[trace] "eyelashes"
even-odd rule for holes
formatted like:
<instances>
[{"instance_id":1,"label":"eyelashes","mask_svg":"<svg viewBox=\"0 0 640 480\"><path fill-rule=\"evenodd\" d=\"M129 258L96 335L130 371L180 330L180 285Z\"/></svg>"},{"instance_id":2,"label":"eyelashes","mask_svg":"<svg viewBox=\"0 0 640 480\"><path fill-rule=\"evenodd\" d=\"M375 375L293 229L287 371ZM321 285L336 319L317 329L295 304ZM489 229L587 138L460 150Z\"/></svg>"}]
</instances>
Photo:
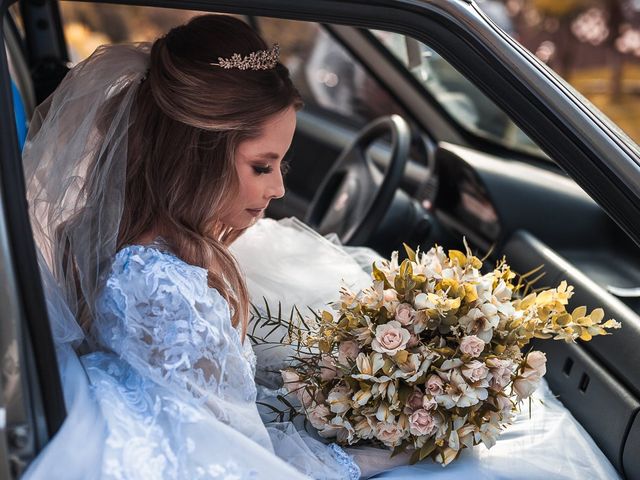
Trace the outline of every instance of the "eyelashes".
<instances>
[{"instance_id":1,"label":"eyelashes","mask_svg":"<svg viewBox=\"0 0 640 480\"><path fill-rule=\"evenodd\" d=\"M269 166L271 165L262 166L255 165L252 167L256 175L262 175L269 174L273 172L273 167ZM281 173L283 177L289 172L290 168L290 159L282 159L280 166Z\"/></svg>"},{"instance_id":2,"label":"eyelashes","mask_svg":"<svg viewBox=\"0 0 640 480\"><path fill-rule=\"evenodd\" d=\"M252 168L257 175L270 174L273 170L274 169L270 166L253 166Z\"/></svg>"}]
</instances>

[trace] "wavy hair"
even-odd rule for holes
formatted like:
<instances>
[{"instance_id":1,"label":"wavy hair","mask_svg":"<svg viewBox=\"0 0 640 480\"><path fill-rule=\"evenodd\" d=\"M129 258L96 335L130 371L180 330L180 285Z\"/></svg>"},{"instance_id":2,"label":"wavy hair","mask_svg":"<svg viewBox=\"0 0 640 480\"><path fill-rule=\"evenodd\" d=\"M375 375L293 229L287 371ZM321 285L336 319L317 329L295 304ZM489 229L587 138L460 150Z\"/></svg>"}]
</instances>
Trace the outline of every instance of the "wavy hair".
<instances>
[{"instance_id":1,"label":"wavy hair","mask_svg":"<svg viewBox=\"0 0 640 480\"><path fill-rule=\"evenodd\" d=\"M221 57L231 57L235 52L243 56L268 47L255 31L239 19L223 15L204 15L172 30L154 42L151 50L148 77L139 85L132 111L132 122L129 135L124 207L119 229L117 248L133 243L149 233L162 237L171 251L187 263L208 269L208 285L217 289L230 305L233 326L240 326L244 336L249 314L249 297L243 277L227 246L244 231L230 228L221 222L222 215L237 194L239 182L235 166L235 152L241 142L259 136L262 126L268 118L291 107L302 108L301 97L291 81L287 68L279 63L271 70L228 70L209 64Z\"/></svg>"}]
</instances>

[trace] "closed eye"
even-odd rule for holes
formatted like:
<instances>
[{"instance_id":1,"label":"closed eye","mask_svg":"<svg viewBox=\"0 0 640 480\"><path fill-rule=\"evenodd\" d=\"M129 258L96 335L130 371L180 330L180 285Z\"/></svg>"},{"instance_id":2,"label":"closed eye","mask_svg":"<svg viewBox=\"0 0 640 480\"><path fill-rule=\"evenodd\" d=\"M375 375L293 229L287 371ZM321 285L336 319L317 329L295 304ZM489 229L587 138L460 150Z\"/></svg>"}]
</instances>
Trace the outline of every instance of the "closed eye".
<instances>
[{"instance_id":1,"label":"closed eye","mask_svg":"<svg viewBox=\"0 0 640 480\"><path fill-rule=\"evenodd\" d=\"M271 174L273 170L273 166L267 165L262 166L260 165L255 165L251 167L257 175ZM280 167L282 176L284 176L289 172L290 168L290 160L285 158L281 161Z\"/></svg>"},{"instance_id":2,"label":"closed eye","mask_svg":"<svg viewBox=\"0 0 640 480\"><path fill-rule=\"evenodd\" d=\"M264 166L258 166L254 165L252 168L257 175L270 174L273 170L273 169L270 165Z\"/></svg>"}]
</instances>

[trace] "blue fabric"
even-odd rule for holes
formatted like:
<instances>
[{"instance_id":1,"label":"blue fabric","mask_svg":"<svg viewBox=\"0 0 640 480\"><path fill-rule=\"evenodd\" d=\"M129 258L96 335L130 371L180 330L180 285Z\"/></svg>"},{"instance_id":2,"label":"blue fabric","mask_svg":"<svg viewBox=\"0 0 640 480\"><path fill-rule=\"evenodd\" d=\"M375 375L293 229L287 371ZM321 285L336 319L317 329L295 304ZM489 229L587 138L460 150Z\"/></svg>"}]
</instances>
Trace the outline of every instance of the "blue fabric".
<instances>
[{"instance_id":1,"label":"blue fabric","mask_svg":"<svg viewBox=\"0 0 640 480\"><path fill-rule=\"evenodd\" d=\"M17 132L20 149L22 150L26 138L27 128L27 120L23 102L19 91L13 81L11 81L11 87L12 87L14 111Z\"/></svg>"}]
</instances>

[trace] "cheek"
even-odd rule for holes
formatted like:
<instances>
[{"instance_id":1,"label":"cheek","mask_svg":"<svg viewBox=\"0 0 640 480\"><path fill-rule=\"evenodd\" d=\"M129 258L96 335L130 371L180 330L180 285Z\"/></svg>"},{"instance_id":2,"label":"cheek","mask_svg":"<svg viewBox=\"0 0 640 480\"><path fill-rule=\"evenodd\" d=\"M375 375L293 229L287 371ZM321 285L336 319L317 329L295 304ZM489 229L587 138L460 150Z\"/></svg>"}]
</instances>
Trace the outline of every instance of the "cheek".
<instances>
[{"instance_id":1,"label":"cheek","mask_svg":"<svg viewBox=\"0 0 640 480\"><path fill-rule=\"evenodd\" d=\"M260 177L257 177L251 168L247 171L239 172L239 179L238 192L236 198L239 202L252 202L260 193Z\"/></svg>"}]
</instances>

